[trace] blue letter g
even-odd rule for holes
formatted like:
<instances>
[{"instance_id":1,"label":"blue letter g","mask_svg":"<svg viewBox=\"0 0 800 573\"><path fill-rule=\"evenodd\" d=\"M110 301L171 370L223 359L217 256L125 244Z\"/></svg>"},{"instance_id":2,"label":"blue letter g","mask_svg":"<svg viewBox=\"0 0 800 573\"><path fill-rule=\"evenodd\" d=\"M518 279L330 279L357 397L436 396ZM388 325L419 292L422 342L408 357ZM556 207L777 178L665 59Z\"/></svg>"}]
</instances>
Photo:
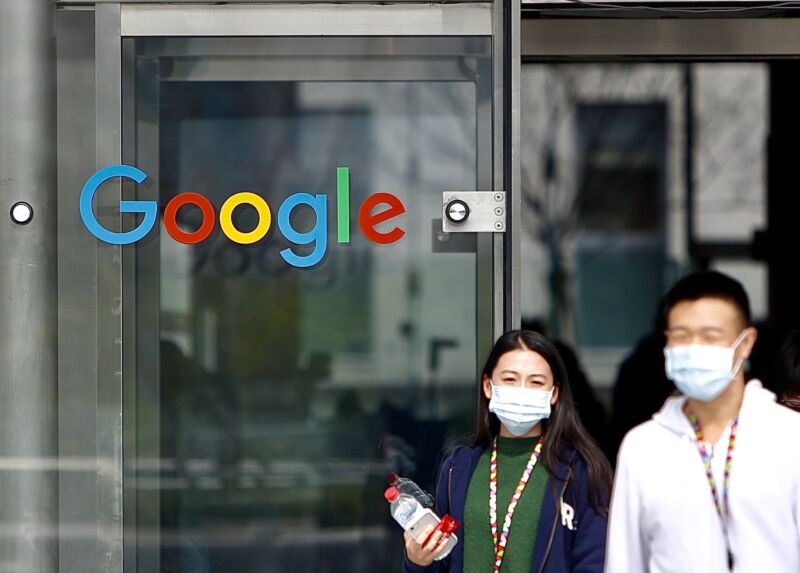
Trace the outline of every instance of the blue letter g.
<instances>
[{"instance_id":1,"label":"blue letter g","mask_svg":"<svg viewBox=\"0 0 800 573\"><path fill-rule=\"evenodd\" d=\"M120 201L119 208L120 213L143 213L144 217L142 222L133 230L121 233L110 231L100 225L94 214L92 206L94 196L100 186L109 179L116 177L126 177L133 180L137 183L141 183L148 177L144 172L134 167L125 165L112 165L99 170L88 179L81 192L79 204L80 215L87 229L99 239L110 244L124 245L136 242L148 234L157 221L157 203L153 201Z\"/></svg>"}]
</instances>

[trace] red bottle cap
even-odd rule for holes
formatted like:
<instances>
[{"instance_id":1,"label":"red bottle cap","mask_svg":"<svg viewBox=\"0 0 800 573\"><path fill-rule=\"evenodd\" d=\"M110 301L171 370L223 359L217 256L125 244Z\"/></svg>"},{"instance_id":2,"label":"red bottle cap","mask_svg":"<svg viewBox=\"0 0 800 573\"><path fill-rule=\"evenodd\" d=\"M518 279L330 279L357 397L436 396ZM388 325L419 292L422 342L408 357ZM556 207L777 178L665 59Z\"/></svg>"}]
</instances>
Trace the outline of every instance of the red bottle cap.
<instances>
[{"instance_id":1,"label":"red bottle cap","mask_svg":"<svg viewBox=\"0 0 800 573\"><path fill-rule=\"evenodd\" d=\"M395 501L399 498L400 494L397 488L393 487L390 487L385 490L384 495L385 499L390 503Z\"/></svg>"},{"instance_id":2,"label":"red bottle cap","mask_svg":"<svg viewBox=\"0 0 800 573\"><path fill-rule=\"evenodd\" d=\"M447 514L441 518L441 522L438 527L438 528L443 534L448 535L454 533L458 529L459 523L458 521L454 519L448 514Z\"/></svg>"},{"instance_id":3,"label":"red bottle cap","mask_svg":"<svg viewBox=\"0 0 800 573\"><path fill-rule=\"evenodd\" d=\"M449 514L446 514L431 532L421 545L426 545L437 532L441 532L443 537L451 535L458 529L459 523L458 521L453 519Z\"/></svg>"}]
</instances>

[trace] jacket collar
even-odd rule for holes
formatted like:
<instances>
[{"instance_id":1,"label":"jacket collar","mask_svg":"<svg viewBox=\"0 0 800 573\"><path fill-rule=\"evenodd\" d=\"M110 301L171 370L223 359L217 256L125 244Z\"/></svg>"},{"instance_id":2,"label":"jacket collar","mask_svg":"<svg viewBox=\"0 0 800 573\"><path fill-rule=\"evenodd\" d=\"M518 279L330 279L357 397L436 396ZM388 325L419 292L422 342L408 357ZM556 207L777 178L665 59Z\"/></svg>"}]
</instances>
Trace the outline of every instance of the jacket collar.
<instances>
[{"instance_id":1,"label":"jacket collar","mask_svg":"<svg viewBox=\"0 0 800 573\"><path fill-rule=\"evenodd\" d=\"M694 436L694 431L688 419L683 411L687 398L681 395L668 398L659 412L653 416L653 420L663 427L678 435ZM760 381L755 378L746 383L742 405L740 412L740 419L745 419L751 416L766 404L771 404L775 402L775 394L765 389Z\"/></svg>"}]
</instances>

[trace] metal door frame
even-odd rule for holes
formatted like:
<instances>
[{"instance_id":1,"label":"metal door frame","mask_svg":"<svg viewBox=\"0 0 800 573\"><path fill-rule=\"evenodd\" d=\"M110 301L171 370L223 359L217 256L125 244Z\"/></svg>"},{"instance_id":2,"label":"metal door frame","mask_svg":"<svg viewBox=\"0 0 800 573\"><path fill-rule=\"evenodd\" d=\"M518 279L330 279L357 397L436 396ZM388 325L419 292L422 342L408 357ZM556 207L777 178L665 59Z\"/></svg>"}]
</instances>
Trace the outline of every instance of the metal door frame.
<instances>
[{"instance_id":1,"label":"metal door frame","mask_svg":"<svg viewBox=\"0 0 800 573\"><path fill-rule=\"evenodd\" d=\"M521 56L523 60L551 60L566 61L623 58L648 59L707 59L738 60L791 57L800 57L800 19L739 18L655 19L641 18L619 19L565 18L543 18L539 19L523 19L521 26Z\"/></svg>"},{"instance_id":2,"label":"metal door frame","mask_svg":"<svg viewBox=\"0 0 800 573\"><path fill-rule=\"evenodd\" d=\"M493 38L492 161L494 190L508 190L508 232L489 235L478 241L477 323L493 327L478 329L478 361L504 329L519 324L518 270L520 217L513 186L519 179L519 128L515 111L519 109L519 0L493 3L479 2L455 2L447 4L419 4L406 2L390 5L357 3L343 4L254 4L248 2L214 5L178 3L146 3L100 0L95 7L96 168L123 162L123 75L131 71L123 67L124 38L147 36L228 36L245 37L286 36L484 36ZM123 480L135 479L135 468L126 467L121 444L135 444L135 429L121 419L124 402L126 417L135 417L133 383L116 385L105 384L102 395L98 394L98 427L109 428L98 439L98 455L108 460L113 470L98 476L98 549L98 564L108 571L136 571L137 556L135 493L123 488ZM136 323L123 317L135 317L135 257L118 246L98 245L97 355L99 379L136 380ZM97 211L112 214L120 197L131 198L132 186L114 182L114 191L98 195ZM108 216L103 222L110 230L121 230L120 217ZM61 0L63 8L78 9L71 0Z\"/></svg>"}]
</instances>

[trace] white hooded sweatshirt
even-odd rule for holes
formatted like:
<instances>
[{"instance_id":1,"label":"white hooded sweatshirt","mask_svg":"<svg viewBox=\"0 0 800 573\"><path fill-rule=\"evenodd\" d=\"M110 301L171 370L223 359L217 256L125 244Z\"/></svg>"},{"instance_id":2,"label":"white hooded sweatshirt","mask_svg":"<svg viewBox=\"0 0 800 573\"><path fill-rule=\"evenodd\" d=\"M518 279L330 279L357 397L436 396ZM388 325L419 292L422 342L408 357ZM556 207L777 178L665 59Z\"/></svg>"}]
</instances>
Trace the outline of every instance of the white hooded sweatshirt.
<instances>
[{"instance_id":1,"label":"white hooded sweatshirt","mask_svg":"<svg viewBox=\"0 0 800 573\"><path fill-rule=\"evenodd\" d=\"M653 419L631 430L623 441L619 454L609 521L606 573L723 573L728 571L725 541L692 427L682 410L686 397L670 397ZM730 506L729 532L736 573L800 573L800 415L776 403L775 395L763 388L759 381L753 380L747 384L740 414L730 476L729 500ZM712 466L721 497L725 459L730 431L730 426L713 448Z\"/></svg>"}]
</instances>

